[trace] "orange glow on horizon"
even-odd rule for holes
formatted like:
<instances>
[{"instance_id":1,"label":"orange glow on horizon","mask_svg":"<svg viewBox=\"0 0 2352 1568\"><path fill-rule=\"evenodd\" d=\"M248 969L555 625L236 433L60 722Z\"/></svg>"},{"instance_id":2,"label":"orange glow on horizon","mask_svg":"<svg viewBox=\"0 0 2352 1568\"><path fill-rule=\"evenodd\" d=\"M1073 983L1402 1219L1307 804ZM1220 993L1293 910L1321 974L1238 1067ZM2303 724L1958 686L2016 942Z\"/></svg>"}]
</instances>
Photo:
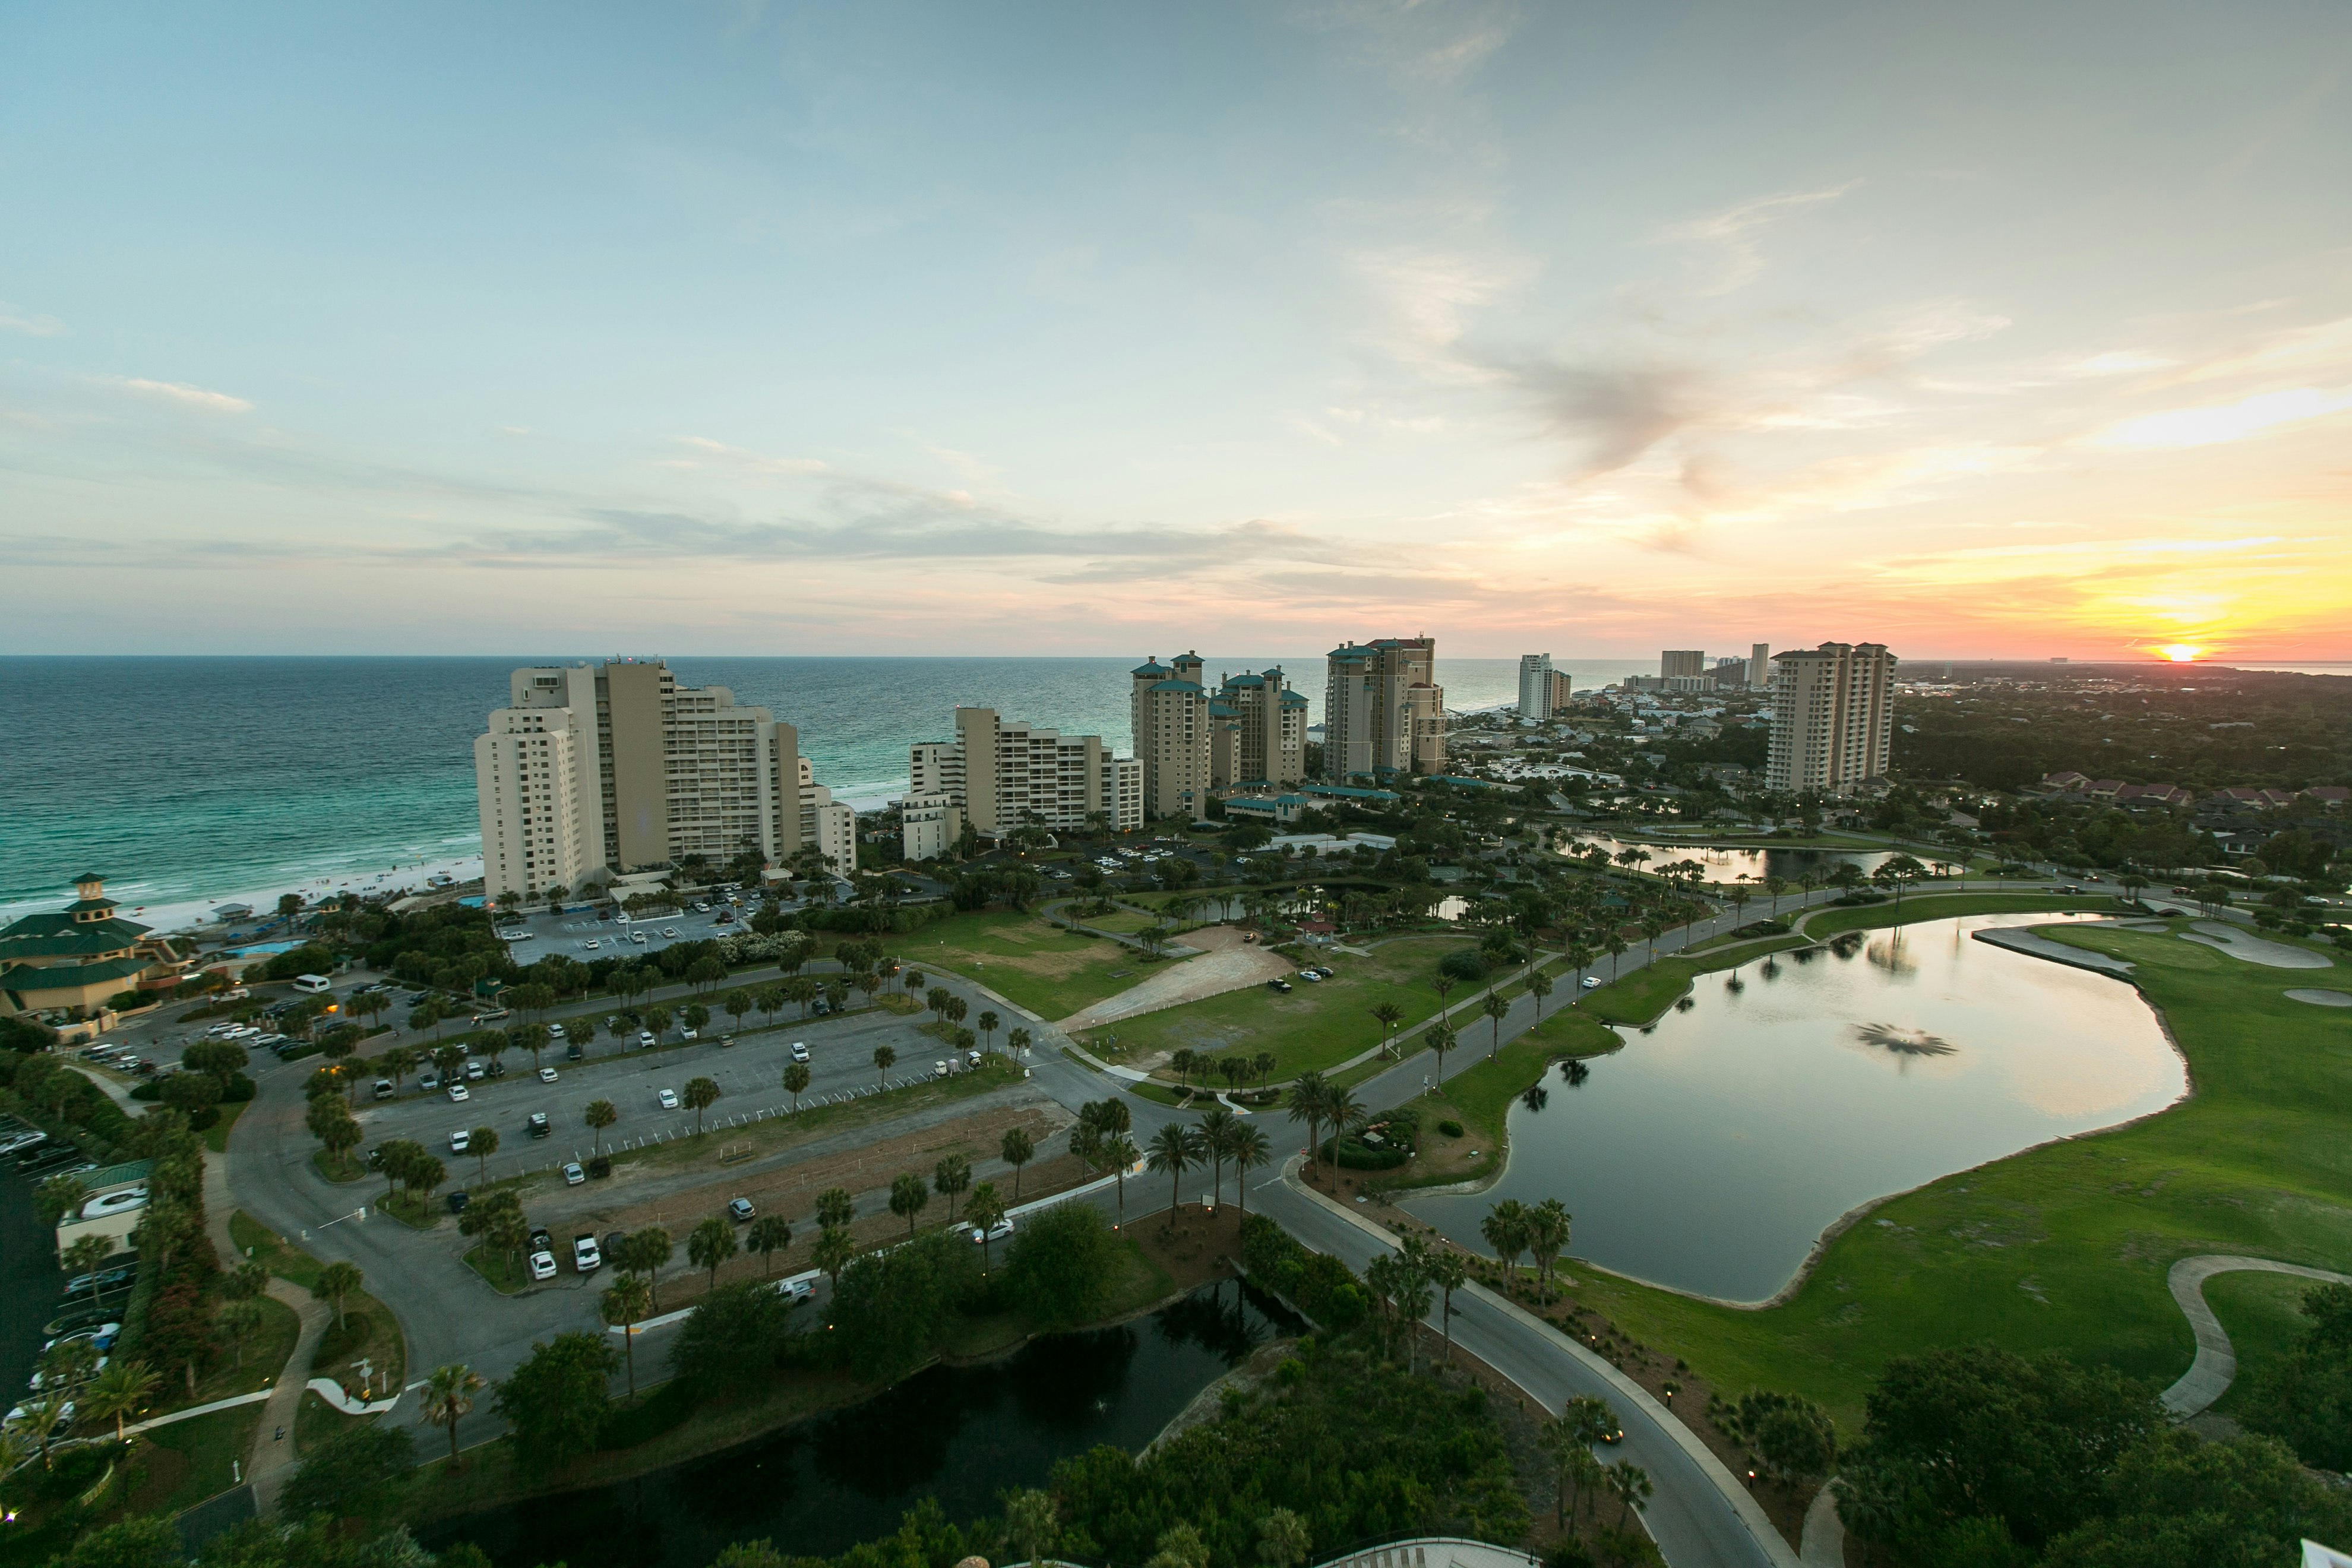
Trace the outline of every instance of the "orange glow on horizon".
<instances>
[{"instance_id":1,"label":"orange glow on horizon","mask_svg":"<svg viewBox=\"0 0 2352 1568\"><path fill-rule=\"evenodd\" d=\"M2186 664L2196 661L2202 651L2199 646L2188 644L2173 644L2163 647L2159 651L2171 662Z\"/></svg>"}]
</instances>

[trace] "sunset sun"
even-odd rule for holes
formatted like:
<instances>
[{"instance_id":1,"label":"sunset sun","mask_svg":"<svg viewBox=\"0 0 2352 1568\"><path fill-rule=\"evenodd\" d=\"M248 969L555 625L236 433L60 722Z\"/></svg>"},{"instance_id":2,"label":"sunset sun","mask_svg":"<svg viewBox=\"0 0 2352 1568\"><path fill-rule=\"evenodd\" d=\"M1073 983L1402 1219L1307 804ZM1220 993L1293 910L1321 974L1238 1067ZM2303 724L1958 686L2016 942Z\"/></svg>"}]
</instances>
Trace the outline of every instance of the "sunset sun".
<instances>
[{"instance_id":1,"label":"sunset sun","mask_svg":"<svg viewBox=\"0 0 2352 1568\"><path fill-rule=\"evenodd\" d=\"M2165 645L2159 651L2170 661L2178 663L2195 662L2202 650L2197 645L2184 644Z\"/></svg>"}]
</instances>

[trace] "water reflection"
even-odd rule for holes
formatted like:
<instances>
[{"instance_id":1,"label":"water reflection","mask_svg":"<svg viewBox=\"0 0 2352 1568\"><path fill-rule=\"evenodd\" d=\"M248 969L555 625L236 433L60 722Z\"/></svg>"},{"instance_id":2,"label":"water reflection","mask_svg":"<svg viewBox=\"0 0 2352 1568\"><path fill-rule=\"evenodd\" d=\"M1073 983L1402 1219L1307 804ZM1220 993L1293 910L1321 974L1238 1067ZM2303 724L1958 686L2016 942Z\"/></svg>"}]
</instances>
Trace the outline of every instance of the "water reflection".
<instances>
[{"instance_id":1,"label":"water reflection","mask_svg":"<svg viewBox=\"0 0 2352 1568\"><path fill-rule=\"evenodd\" d=\"M1825 880L1843 864L1854 865L1867 875L1892 857L1892 851L1843 851L1796 848L1740 848L1623 839L1610 835L1584 834L1575 836L1557 852L1573 858L1584 845L1597 845L1613 859L1619 853L1639 849L1650 857L1642 868L1653 872L1679 860L1697 861L1703 868L1702 879L1712 884L1738 884L1744 878L1760 895L1767 877L1780 877L1793 886L1807 873Z\"/></svg>"},{"instance_id":2,"label":"water reflection","mask_svg":"<svg viewBox=\"0 0 2352 1568\"><path fill-rule=\"evenodd\" d=\"M2137 991L2117 982L1965 939L1975 928L2053 921L2042 914L1927 922L1900 932L1846 933L1822 948L1795 950L1750 971L1767 984L1700 988L1684 1009L1625 1035L1628 1048L1590 1062L1585 1086L1538 1111L1521 1104L1510 1112L1511 1153L1504 1179L1489 1193L1417 1198L1408 1207L1468 1246L1481 1247L1476 1223L1496 1200L1559 1198L1578 1215L1573 1253L1621 1272L1703 1294L1750 1301L1769 1296L1791 1276L1822 1230L1857 1204L2063 1135L2113 1124L2163 1107L2186 1091L2185 1068Z\"/></svg>"},{"instance_id":3,"label":"water reflection","mask_svg":"<svg viewBox=\"0 0 2352 1568\"><path fill-rule=\"evenodd\" d=\"M764 1537L788 1556L829 1555L896 1529L901 1513L922 1497L936 1496L950 1519L961 1521L994 1510L1004 1489L1045 1484L1055 1462L1104 1442L1132 1450L1146 1445L1202 1388L1269 1342L1304 1327L1278 1304L1234 1281L1206 1287L1136 1323L1036 1341L1003 1362L973 1368L930 1367L860 1405L616 1486L542 1499L461 1519L430 1531L425 1543L437 1549L461 1538L478 1543L503 1568L562 1560L575 1568L703 1568L730 1542Z\"/></svg>"}]
</instances>

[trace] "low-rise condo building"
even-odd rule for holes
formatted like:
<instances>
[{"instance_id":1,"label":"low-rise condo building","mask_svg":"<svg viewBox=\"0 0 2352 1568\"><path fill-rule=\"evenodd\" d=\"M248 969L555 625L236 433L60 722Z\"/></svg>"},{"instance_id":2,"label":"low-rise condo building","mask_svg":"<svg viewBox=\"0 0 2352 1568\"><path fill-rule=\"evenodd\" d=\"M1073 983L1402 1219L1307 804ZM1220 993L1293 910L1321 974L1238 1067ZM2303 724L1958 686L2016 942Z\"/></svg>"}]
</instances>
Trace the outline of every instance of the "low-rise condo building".
<instances>
[{"instance_id":1,"label":"low-rise condo building","mask_svg":"<svg viewBox=\"0 0 2352 1568\"><path fill-rule=\"evenodd\" d=\"M140 989L142 983L176 980L184 964L167 940L154 936L149 927L119 917L117 901L105 895L103 877L87 872L74 881L78 899L60 911L26 915L0 931L0 1015L60 1013L78 1019L101 1013L119 994Z\"/></svg>"}]
</instances>

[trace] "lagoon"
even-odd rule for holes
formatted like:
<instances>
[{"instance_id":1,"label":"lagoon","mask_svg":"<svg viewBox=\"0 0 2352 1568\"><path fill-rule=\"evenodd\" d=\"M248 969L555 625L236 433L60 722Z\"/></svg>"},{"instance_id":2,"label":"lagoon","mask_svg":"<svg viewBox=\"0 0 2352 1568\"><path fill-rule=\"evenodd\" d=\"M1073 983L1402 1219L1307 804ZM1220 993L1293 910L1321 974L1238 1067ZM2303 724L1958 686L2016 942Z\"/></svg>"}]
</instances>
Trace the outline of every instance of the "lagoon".
<instances>
[{"instance_id":1,"label":"lagoon","mask_svg":"<svg viewBox=\"0 0 2352 1568\"><path fill-rule=\"evenodd\" d=\"M1563 1063L1510 1110L1507 1169L1491 1191L1410 1199L1405 1207L1464 1244L1485 1250L1476 1226L1495 1201L1559 1198L1574 1215L1570 1256L1639 1279L1698 1295L1748 1303L1769 1298L1795 1276L1822 1232L1858 1205L2059 1137L2114 1125L2161 1110L2187 1092L2186 1067L2147 1004L2128 984L1970 941L1976 929L2065 921L2064 916L1998 914L1868 931L1697 979L1694 992L1650 1026L1621 1028L1624 1047L1587 1062L1578 1083Z\"/></svg>"},{"instance_id":2,"label":"lagoon","mask_svg":"<svg viewBox=\"0 0 2352 1568\"><path fill-rule=\"evenodd\" d=\"M420 1534L436 1550L463 1539L482 1547L500 1568L562 1562L572 1568L705 1568L730 1542L767 1538L785 1556L830 1555L896 1530L903 1512L929 1496L957 1523L999 1511L1004 1489L1045 1485L1054 1464L1102 1444L1139 1451L1207 1385L1269 1342L1304 1328L1279 1304L1235 1281L1206 1286L1133 1322L1037 1340L1004 1360L976 1367L930 1366L862 1405L611 1487L530 1500L434 1526Z\"/></svg>"},{"instance_id":3,"label":"lagoon","mask_svg":"<svg viewBox=\"0 0 2352 1568\"><path fill-rule=\"evenodd\" d=\"M1730 847L1718 844L1684 844L1666 839L1629 839L1599 833L1574 834L1565 847L1570 856L1588 843L1597 845L1612 856L1630 848L1642 848L1653 857L1642 868L1654 873L1673 863L1686 859L1698 862L1704 869L1701 879L1710 884L1735 885L1745 878L1763 901L1765 879L1775 876L1790 882L1792 891L1799 879L1808 874L1827 879L1841 865L1852 864L1867 875L1892 857L1893 851L1846 851L1764 847L1753 848Z\"/></svg>"}]
</instances>

